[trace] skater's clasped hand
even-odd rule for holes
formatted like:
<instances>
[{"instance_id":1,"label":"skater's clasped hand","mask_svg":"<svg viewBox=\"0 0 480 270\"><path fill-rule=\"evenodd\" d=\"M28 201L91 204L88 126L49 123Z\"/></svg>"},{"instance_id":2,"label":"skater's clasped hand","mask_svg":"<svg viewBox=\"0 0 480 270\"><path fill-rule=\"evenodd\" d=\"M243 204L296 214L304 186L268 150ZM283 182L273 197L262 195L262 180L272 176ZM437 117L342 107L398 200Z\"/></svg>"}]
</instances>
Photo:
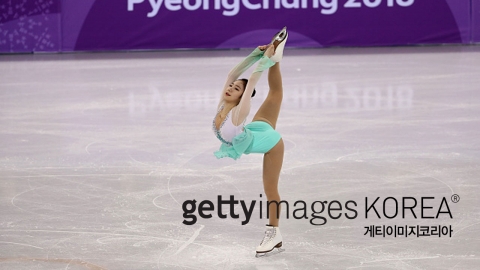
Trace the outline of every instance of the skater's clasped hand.
<instances>
[{"instance_id":1,"label":"skater's clasped hand","mask_svg":"<svg viewBox=\"0 0 480 270\"><path fill-rule=\"evenodd\" d=\"M264 54L268 57L270 58L273 54L274 55L275 48L273 48L275 47L271 44L267 45L262 45L257 47L262 51L264 51Z\"/></svg>"},{"instance_id":2,"label":"skater's clasped hand","mask_svg":"<svg viewBox=\"0 0 480 270\"><path fill-rule=\"evenodd\" d=\"M257 47L262 51L265 51L268 47L270 45L261 45Z\"/></svg>"}]
</instances>

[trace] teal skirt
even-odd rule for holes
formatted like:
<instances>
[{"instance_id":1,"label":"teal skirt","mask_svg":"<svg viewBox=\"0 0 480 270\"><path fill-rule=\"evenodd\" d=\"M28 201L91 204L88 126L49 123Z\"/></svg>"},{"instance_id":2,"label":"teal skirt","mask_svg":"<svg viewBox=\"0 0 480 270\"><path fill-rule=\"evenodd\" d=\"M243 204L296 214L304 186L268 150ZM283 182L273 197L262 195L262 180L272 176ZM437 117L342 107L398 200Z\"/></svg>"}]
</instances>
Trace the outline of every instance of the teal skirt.
<instances>
[{"instance_id":1,"label":"teal skirt","mask_svg":"<svg viewBox=\"0 0 480 270\"><path fill-rule=\"evenodd\" d=\"M214 152L214 155L218 158L230 157L236 160L243 154L258 153L266 153L272 149L281 139L281 135L267 123L262 121L254 121L245 126L242 133L233 138L232 145L230 145L223 143L218 151Z\"/></svg>"}]
</instances>

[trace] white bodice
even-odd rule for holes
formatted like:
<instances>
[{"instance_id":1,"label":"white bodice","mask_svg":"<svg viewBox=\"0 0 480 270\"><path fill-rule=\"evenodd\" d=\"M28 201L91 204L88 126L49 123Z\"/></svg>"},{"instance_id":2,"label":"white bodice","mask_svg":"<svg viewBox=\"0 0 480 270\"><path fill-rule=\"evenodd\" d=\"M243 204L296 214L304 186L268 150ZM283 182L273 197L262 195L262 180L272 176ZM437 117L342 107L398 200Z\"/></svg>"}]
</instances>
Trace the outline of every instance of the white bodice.
<instances>
[{"instance_id":1,"label":"white bodice","mask_svg":"<svg viewBox=\"0 0 480 270\"><path fill-rule=\"evenodd\" d=\"M231 117L232 113L231 109L225 119L221 124L219 130L216 129L216 125L215 123L216 118L220 112L223 108L223 104L219 109L214 119L213 120L213 130L217 138L223 143L230 145L232 145L233 138L243 132L244 124L243 122L240 126L235 126L232 121Z\"/></svg>"}]
</instances>

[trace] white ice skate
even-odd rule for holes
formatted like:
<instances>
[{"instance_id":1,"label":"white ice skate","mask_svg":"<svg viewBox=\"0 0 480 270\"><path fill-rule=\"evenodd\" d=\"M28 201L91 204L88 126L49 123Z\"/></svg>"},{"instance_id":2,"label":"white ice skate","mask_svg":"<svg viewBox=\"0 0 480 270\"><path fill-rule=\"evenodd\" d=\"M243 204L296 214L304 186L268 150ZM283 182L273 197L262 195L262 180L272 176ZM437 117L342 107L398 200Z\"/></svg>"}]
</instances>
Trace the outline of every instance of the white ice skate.
<instances>
[{"instance_id":1,"label":"white ice skate","mask_svg":"<svg viewBox=\"0 0 480 270\"><path fill-rule=\"evenodd\" d=\"M271 60L275 62L280 62L283 56L283 53L286 42L288 38L288 36L287 27L285 27L273 37L271 43L269 44L273 44L275 48L275 52L274 55L270 57Z\"/></svg>"},{"instance_id":2,"label":"white ice skate","mask_svg":"<svg viewBox=\"0 0 480 270\"><path fill-rule=\"evenodd\" d=\"M278 253L284 251L282 247L282 237L279 228L268 225L266 227L265 235L262 241L258 247L256 249L256 257L262 257L267 256L274 253Z\"/></svg>"}]
</instances>

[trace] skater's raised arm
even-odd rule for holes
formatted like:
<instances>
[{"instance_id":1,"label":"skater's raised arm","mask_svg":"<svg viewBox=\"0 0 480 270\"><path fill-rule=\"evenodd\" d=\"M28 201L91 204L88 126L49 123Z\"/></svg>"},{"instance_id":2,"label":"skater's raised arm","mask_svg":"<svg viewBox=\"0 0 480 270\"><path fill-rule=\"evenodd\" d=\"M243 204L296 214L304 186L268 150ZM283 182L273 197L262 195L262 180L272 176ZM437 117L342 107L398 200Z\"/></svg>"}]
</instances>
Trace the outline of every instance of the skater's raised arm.
<instances>
[{"instance_id":1,"label":"skater's raised arm","mask_svg":"<svg viewBox=\"0 0 480 270\"><path fill-rule=\"evenodd\" d=\"M260 78L264 70L268 69L276 63L269 58L273 53L273 46L268 49L263 57L262 57L254 71L251 75L245 88L244 92L240 101L238 105L233 109L232 114L232 120L233 124L237 126L243 123L247 117L250 111L251 103L251 97L256 85Z\"/></svg>"}]
</instances>

